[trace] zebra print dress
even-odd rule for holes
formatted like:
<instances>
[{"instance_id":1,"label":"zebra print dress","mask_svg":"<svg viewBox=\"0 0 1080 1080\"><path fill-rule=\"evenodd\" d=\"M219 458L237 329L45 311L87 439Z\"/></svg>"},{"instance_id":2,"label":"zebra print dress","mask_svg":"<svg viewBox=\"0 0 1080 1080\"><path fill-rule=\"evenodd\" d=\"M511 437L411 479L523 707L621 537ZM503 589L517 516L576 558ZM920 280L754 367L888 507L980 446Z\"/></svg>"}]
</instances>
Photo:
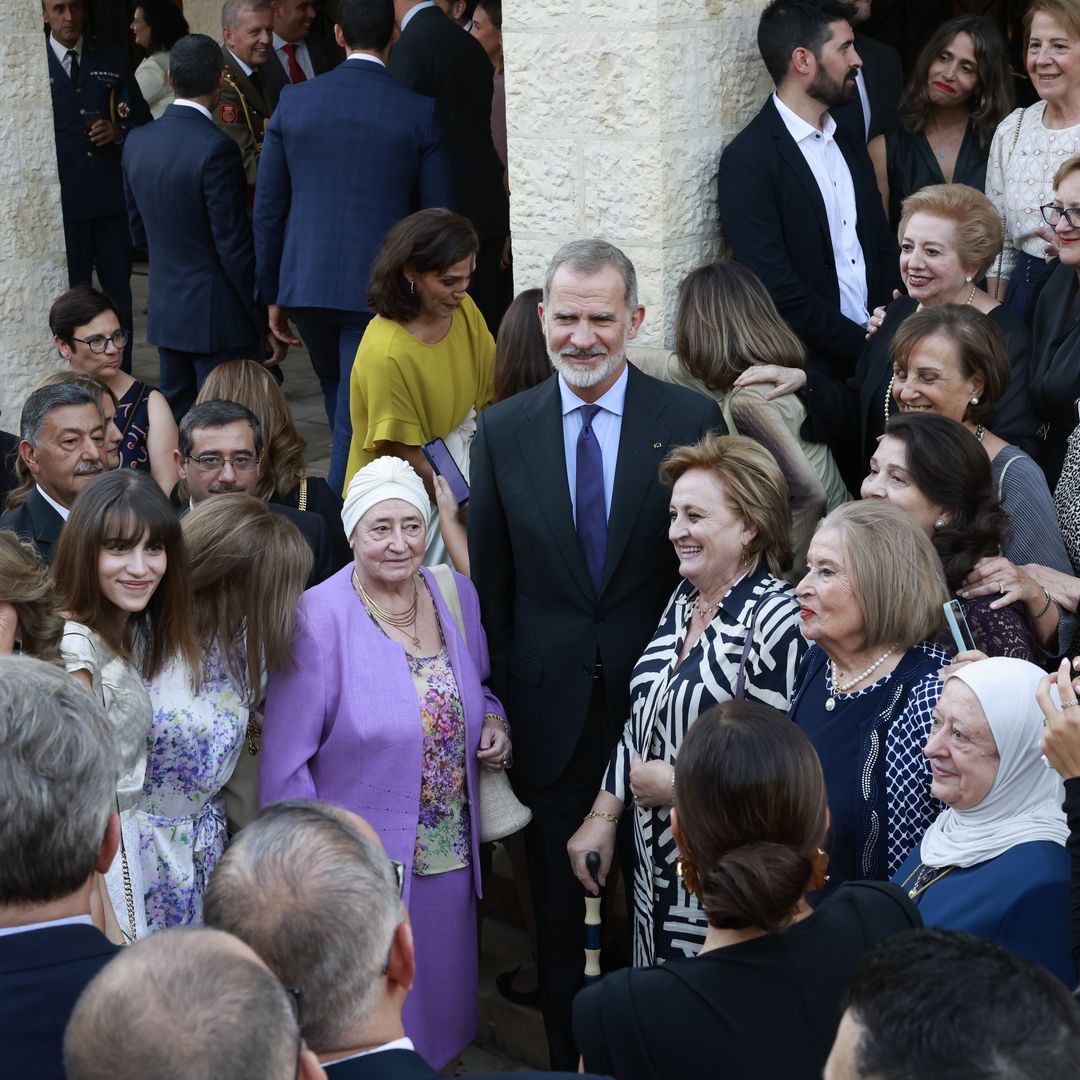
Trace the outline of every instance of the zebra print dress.
<instances>
[{"instance_id":1,"label":"zebra print dress","mask_svg":"<svg viewBox=\"0 0 1080 1080\"><path fill-rule=\"evenodd\" d=\"M633 671L630 687L631 709L621 740L615 746L604 780L604 789L630 805L629 769L634 754L674 765L682 739L698 715L712 706L734 698L744 645L752 626L752 640L746 663L744 696L786 713L791 698L796 671L807 646L800 629L797 600L791 587L759 565L734 584L721 603L717 614L680 665L676 666L699 593L689 581L682 581L671 597L653 637ZM697 899L686 891L676 871L677 850L670 831L670 806L651 808L634 806L635 866L633 894L634 966L648 966L668 958L695 956L705 939L707 924Z\"/></svg>"}]
</instances>

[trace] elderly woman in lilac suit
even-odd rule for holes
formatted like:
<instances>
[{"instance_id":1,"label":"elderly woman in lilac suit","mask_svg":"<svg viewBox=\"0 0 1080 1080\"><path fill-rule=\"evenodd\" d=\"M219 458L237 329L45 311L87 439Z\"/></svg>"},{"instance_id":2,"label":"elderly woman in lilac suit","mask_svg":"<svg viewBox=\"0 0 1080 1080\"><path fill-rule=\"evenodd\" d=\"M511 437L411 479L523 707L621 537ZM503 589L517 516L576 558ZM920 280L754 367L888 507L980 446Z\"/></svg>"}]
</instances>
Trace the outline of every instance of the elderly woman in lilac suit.
<instances>
[{"instance_id":1,"label":"elderly woman in lilac suit","mask_svg":"<svg viewBox=\"0 0 1080 1080\"><path fill-rule=\"evenodd\" d=\"M305 594L299 605L292 667L270 675L260 765L260 801L265 804L289 797L331 802L364 817L378 832L389 856L405 867L403 893L416 941L417 975L404 1012L405 1029L420 1054L438 1069L452 1061L476 1033L478 960L475 905L480 891L477 806L480 768L505 769L511 749L503 707L483 684L490 667L476 593L468 579L453 573L465 629L465 641L434 573L421 567L431 504L421 479L408 464L395 457L381 457L355 473L341 513L355 562Z\"/></svg>"}]
</instances>

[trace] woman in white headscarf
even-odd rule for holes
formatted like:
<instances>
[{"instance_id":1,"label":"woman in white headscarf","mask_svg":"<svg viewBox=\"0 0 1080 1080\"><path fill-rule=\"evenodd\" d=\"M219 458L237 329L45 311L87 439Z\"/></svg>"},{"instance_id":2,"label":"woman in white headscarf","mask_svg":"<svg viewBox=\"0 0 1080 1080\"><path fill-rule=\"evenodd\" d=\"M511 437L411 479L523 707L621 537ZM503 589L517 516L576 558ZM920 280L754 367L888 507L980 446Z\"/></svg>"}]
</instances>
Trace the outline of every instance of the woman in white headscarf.
<instances>
[{"instance_id":1,"label":"woman in white headscarf","mask_svg":"<svg viewBox=\"0 0 1080 1080\"><path fill-rule=\"evenodd\" d=\"M925 923L989 938L1040 963L1072 987L1076 982L1069 937L1069 861L1065 846L1068 832L1062 804L1064 794L1061 780L1042 756L1043 717L1034 695L1044 672L1025 660L994 657L968 664L949 676L933 714L931 733L924 750L932 770L931 794L947 805L893 878L919 907Z\"/></svg>"},{"instance_id":2,"label":"woman in white headscarf","mask_svg":"<svg viewBox=\"0 0 1080 1080\"><path fill-rule=\"evenodd\" d=\"M468 579L446 569L420 569L432 505L419 475L401 458L384 456L359 469L349 484L341 515L354 555L354 562L306 593L298 606L292 665L270 674L260 759L260 803L296 798L329 802L364 817L377 832L388 854L402 869L402 885L420 963L404 1011L404 1028L419 1053L438 1069L454 1059L476 1032L478 963L475 904L480 888L477 806L480 767L499 772L509 764L510 742L503 707L483 684L490 668L476 593Z\"/></svg>"}]
</instances>

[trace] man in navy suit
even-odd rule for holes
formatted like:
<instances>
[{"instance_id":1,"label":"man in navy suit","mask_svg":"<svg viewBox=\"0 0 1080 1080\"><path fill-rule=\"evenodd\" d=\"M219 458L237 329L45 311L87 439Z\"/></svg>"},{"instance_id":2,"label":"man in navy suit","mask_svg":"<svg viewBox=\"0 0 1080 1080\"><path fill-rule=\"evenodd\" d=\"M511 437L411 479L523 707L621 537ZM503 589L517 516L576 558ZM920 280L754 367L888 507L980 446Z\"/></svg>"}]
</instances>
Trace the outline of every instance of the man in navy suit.
<instances>
[{"instance_id":1,"label":"man in navy suit","mask_svg":"<svg viewBox=\"0 0 1080 1080\"><path fill-rule=\"evenodd\" d=\"M349 56L339 67L321 77L285 88L267 130L261 157L254 209L258 296L269 308L271 328L283 343L297 343L287 326L290 313L308 349L321 386L334 438L328 481L335 491L342 488L351 435L349 389L353 360L371 314L366 297L372 261L387 230L414 210L453 205L451 177L432 101L399 85L387 74L386 63L395 34L393 0L342 0L335 35Z\"/></svg>"},{"instance_id":2,"label":"man in navy suit","mask_svg":"<svg viewBox=\"0 0 1080 1080\"><path fill-rule=\"evenodd\" d=\"M151 114L134 78L125 47L83 36L84 0L42 0L42 12L49 29L47 49L66 249L70 285L91 285L95 269L102 287L115 302L122 325L130 331L132 325L131 276L132 248L127 226L121 177L121 143L134 126L150 122ZM130 339L124 353L123 370L131 371Z\"/></svg>"},{"instance_id":3,"label":"man in navy suit","mask_svg":"<svg viewBox=\"0 0 1080 1080\"><path fill-rule=\"evenodd\" d=\"M91 896L96 887L96 874L108 871L118 848L120 828L114 800L119 746L99 701L60 668L30 657L0 657L0 800L5 815L0 833L0 1058L5 1076L64 1080L61 1050L65 1026L81 991L118 950L91 922Z\"/></svg>"},{"instance_id":4,"label":"man in navy suit","mask_svg":"<svg viewBox=\"0 0 1080 1080\"><path fill-rule=\"evenodd\" d=\"M147 338L159 348L160 386L178 421L193 403L202 381L217 364L233 358L263 359L265 315L254 302L254 254L241 155L236 143L213 124L212 113L221 89L223 62L220 47L206 35L191 34L178 41L170 53L170 78L177 98L160 119L134 133L124 149L123 174L132 238L148 250L151 265Z\"/></svg>"}]
</instances>

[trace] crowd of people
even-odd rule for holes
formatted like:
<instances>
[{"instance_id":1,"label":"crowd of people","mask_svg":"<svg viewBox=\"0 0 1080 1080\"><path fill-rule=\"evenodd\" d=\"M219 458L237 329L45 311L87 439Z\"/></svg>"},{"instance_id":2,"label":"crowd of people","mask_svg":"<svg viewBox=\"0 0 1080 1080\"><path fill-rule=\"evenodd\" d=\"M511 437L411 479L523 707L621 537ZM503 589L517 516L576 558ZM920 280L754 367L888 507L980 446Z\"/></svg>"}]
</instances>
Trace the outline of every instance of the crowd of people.
<instances>
[{"instance_id":1,"label":"crowd of people","mask_svg":"<svg viewBox=\"0 0 1080 1080\"><path fill-rule=\"evenodd\" d=\"M24 1074L46 1077L428 1077L453 1064L478 1031L478 910L490 842L506 842L533 941L536 990L506 972L499 991L541 1007L552 1069L636 1080L723 1071L734 1077L1080 1076L1080 637L1080 386L1075 353L1080 210L1080 1L1032 0L1024 18L1024 53L1037 104L1013 112L1007 46L993 21L963 15L933 32L904 83L896 53L861 32L870 1L772 0L760 15L757 45L777 89L719 160L718 213L735 258L694 268L679 288L673 351L633 345L645 317L632 261L607 240L571 239L512 300L499 0L338 0L331 19L310 0L225 0L222 45L189 29L169 0L139 0L131 29L146 58L134 72L119 47L84 36L82 0L44 0L71 285L48 314L59 366L30 393L2 453L0 711L0 1053ZM288 347L305 344L326 404L329 473L314 476L281 382ZM157 388L130 373L133 249L149 256L148 340L160 353ZM601 898L607 945L583 988L582 896Z\"/></svg>"}]
</instances>

